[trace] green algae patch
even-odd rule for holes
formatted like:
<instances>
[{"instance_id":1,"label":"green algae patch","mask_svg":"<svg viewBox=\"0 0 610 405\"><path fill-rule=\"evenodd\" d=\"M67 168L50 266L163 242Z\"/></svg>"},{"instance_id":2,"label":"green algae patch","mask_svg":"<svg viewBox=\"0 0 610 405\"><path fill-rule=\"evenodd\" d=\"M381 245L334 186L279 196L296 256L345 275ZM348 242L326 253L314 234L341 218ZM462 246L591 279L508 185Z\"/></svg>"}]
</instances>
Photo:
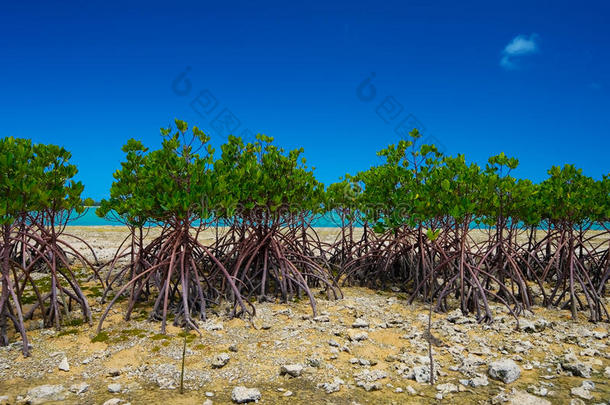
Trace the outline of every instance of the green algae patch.
<instances>
[{"instance_id":1,"label":"green algae patch","mask_svg":"<svg viewBox=\"0 0 610 405\"><path fill-rule=\"evenodd\" d=\"M101 342L106 343L109 341L109 334L106 332L102 331L92 338L91 341L93 343Z\"/></svg>"}]
</instances>

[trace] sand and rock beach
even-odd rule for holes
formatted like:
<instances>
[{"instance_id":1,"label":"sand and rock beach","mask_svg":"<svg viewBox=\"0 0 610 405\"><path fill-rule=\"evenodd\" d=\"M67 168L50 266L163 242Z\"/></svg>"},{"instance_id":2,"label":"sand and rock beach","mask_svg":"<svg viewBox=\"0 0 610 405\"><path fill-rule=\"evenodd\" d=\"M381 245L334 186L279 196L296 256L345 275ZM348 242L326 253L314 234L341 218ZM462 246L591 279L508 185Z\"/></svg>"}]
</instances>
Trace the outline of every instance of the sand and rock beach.
<instances>
[{"instance_id":1,"label":"sand and rock beach","mask_svg":"<svg viewBox=\"0 0 610 405\"><path fill-rule=\"evenodd\" d=\"M494 305L494 323L481 324L455 310L445 314L433 314L432 325L434 384L430 385L430 365L427 333L428 307L419 301L409 305L405 294L392 285L386 292L357 287L343 287L344 299L334 301L315 291L319 314L314 318L307 300L286 303L272 302L256 303L256 317L252 320L229 317L229 306L223 304L210 309L207 320L198 322L200 333L169 326L167 335L159 334L159 323L148 321L146 306L137 307L130 322L123 319L126 302L120 302L111 311L101 333L96 335L96 322L106 305L100 303L101 291L94 281L84 284L94 315L93 325L82 324L75 313L74 322L61 330L43 329L35 319L28 323L32 357L23 357L20 344L15 337L9 346L0 348L0 404L72 403L77 404L215 404L256 402L270 404L417 404L421 403L540 404L602 404L610 402L610 325L589 323L582 313L577 321L570 320L570 312L538 307L520 317L519 324L502 306ZM110 260L126 231L119 227L84 227L69 230L89 241L95 249L98 261ZM184 346L184 392L179 394ZM324 238L333 238L333 231L322 231Z\"/></svg>"}]
</instances>

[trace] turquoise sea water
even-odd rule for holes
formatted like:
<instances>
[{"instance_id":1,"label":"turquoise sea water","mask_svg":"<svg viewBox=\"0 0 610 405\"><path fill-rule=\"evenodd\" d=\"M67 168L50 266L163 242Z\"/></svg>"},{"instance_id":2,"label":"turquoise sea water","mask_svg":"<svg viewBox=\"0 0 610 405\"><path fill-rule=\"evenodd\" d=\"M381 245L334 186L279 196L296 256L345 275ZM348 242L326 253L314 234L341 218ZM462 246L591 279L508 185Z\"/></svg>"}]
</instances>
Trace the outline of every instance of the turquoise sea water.
<instances>
[{"instance_id":1,"label":"turquoise sea water","mask_svg":"<svg viewBox=\"0 0 610 405\"><path fill-rule=\"evenodd\" d=\"M69 224L73 226L119 226L123 224L105 218L101 218L96 215L95 212L96 207L89 207L80 217L73 219ZM312 224L316 227L338 227L340 223L339 218L336 214L330 213L315 219Z\"/></svg>"},{"instance_id":2,"label":"turquoise sea water","mask_svg":"<svg viewBox=\"0 0 610 405\"><path fill-rule=\"evenodd\" d=\"M95 207L91 207L86 210L84 214L70 222L70 225L77 226L119 226L123 224L104 218L98 217L95 213ZM317 218L311 223L315 227L340 227L340 219L337 213L328 213ZM472 229L480 228L484 228L484 226L474 223L470 224ZM594 230L599 230L604 229L598 224L596 224L590 228Z\"/></svg>"}]
</instances>

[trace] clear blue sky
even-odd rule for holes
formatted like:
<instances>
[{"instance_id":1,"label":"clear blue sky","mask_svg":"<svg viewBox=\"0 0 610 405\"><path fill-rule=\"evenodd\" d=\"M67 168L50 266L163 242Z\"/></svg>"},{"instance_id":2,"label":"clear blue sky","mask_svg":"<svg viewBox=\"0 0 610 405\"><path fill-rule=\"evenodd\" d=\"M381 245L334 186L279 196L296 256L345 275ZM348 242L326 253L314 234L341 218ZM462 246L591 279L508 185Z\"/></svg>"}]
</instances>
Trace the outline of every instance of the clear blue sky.
<instances>
[{"instance_id":1,"label":"clear blue sky","mask_svg":"<svg viewBox=\"0 0 610 405\"><path fill-rule=\"evenodd\" d=\"M322 182L331 183L346 172L354 173L379 162L374 152L400 138L394 129L412 114L448 153L466 153L468 159L483 164L490 155L502 152L519 157L522 165L516 175L541 181L552 164L575 163L596 179L609 172L608 155L610 144L610 7L603 2L431 1L316 3L300 6L288 3L210 2L6 2L0 4L0 136L16 136L65 146L72 151L87 197L105 197L122 156L120 146L132 136L156 148L160 140L158 129L179 117L208 131L218 146L229 132L261 132L274 137L285 148L302 147ZM375 93L372 100L369 86L357 87L374 72ZM230 112L239 122L217 125ZM184 71L191 87L175 79Z\"/></svg>"}]
</instances>

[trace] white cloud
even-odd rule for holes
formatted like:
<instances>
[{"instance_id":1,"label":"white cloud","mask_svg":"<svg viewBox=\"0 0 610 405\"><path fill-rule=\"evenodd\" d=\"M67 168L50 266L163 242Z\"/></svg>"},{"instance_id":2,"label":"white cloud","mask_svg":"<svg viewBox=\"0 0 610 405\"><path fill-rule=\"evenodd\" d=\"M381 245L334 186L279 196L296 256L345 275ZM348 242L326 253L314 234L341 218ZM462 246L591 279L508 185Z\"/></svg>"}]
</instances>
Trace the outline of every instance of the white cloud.
<instances>
[{"instance_id":1,"label":"white cloud","mask_svg":"<svg viewBox=\"0 0 610 405\"><path fill-rule=\"evenodd\" d=\"M501 66L507 69L514 69L518 67L517 62L521 57L535 53L538 51L538 35L534 33L528 36L524 35L518 35L507 44L502 53L502 57L500 61Z\"/></svg>"}]
</instances>

